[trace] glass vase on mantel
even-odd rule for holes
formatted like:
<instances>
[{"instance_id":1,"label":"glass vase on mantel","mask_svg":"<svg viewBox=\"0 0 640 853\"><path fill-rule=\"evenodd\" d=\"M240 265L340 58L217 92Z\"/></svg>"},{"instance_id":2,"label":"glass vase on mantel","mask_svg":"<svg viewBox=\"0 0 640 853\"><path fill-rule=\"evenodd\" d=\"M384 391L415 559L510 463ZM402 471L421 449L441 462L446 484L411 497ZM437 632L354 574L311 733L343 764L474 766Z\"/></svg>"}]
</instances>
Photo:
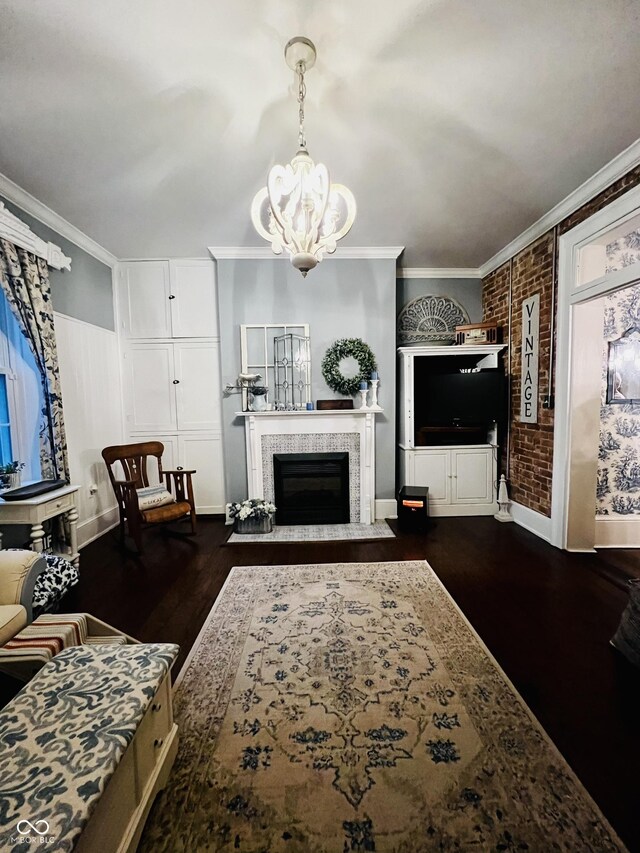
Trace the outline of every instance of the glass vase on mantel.
<instances>
[{"instance_id":1,"label":"glass vase on mantel","mask_svg":"<svg viewBox=\"0 0 640 853\"><path fill-rule=\"evenodd\" d=\"M236 517L234 520L234 532L240 534L262 534L271 533L273 529L273 515L258 517L250 517L243 519Z\"/></svg>"}]
</instances>

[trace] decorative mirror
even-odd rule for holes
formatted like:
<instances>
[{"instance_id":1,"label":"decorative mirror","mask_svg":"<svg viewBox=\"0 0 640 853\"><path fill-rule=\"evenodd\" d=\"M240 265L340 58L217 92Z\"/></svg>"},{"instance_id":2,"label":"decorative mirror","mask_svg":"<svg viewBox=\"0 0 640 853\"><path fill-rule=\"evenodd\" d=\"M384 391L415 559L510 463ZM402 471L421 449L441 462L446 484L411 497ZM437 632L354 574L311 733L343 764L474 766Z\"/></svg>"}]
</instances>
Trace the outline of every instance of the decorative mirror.
<instances>
[{"instance_id":1,"label":"decorative mirror","mask_svg":"<svg viewBox=\"0 0 640 853\"><path fill-rule=\"evenodd\" d=\"M640 404L640 328L632 327L616 340L608 342L608 362L607 391L606 400L607 404Z\"/></svg>"}]
</instances>

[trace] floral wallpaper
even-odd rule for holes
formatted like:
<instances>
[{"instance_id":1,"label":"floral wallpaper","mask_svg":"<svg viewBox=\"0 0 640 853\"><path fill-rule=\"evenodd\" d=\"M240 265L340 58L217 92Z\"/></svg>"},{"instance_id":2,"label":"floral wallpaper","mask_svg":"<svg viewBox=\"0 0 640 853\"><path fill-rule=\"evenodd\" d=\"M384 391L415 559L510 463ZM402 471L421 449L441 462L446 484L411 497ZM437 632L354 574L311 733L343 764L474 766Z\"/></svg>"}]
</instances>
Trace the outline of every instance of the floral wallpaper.
<instances>
[{"instance_id":1,"label":"floral wallpaper","mask_svg":"<svg viewBox=\"0 0 640 853\"><path fill-rule=\"evenodd\" d=\"M610 273L630 266L640 261L640 229L637 229L612 242L606 246L606 273Z\"/></svg>"},{"instance_id":2,"label":"floral wallpaper","mask_svg":"<svg viewBox=\"0 0 640 853\"><path fill-rule=\"evenodd\" d=\"M606 405L608 342L618 338L632 326L640 327L640 283L608 296L605 301L603 333L603 360L599 455L596 502L596 514L600 516L640 514L640 406L629 403ZM640 231L636 231L607 246L608 271L621 268L640 260ZM637 242L633 247L629 241L633 236Z\"/></svg>"}]
</instances>

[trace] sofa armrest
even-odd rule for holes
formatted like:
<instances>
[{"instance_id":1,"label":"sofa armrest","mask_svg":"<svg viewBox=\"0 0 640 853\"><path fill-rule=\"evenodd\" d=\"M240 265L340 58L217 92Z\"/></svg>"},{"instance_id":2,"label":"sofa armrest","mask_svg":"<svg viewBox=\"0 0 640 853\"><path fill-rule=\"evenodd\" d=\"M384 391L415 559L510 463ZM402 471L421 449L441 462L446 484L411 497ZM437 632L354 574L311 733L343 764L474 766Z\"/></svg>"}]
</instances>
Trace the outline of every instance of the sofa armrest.
<instances>
[{"instance_id":1,"label":"sofa armrest","mask_svg":"<svg viewBox=\"0 0 640 853\"><path fill-rule=\"evenodd\" d=\"M47 564L44 558L39 553L29 550L2 550L0 554L0 605L15 604L23 605L27 613L28 625L32 620L32 607L33 591L37 577L43 572L47 570Z\"/></svg>"}]
</instances>

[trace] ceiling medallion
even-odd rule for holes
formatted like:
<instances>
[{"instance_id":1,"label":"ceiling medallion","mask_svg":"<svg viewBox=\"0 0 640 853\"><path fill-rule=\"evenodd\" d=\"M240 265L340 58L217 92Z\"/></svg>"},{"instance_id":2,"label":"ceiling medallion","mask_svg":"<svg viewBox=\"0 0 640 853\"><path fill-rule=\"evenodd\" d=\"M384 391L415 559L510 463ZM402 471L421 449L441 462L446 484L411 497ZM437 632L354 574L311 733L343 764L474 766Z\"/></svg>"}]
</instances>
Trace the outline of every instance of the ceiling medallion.
<instances>
[{"instance_id":1,"label":"ceiling medallion","mask_svg":"<svg viewBox=\"0 0 640 853\"><path fill-rule=\"evenodd\" d=\"M305 72L315 65L316 51L312 42L303 36L290 39L285 48L285 61L296 73L298 80L298 113L299 117L298 152L287 166L276 165L270 170L266 186L255 195L251 208L251 219L258 233L271 244L272 251L279 255L285 249L290 255L292 265L302 273L303 277L322 260L324 253L330 254L336 251L336 243L350 231L356 215L356 202L350 190L343 185L331 183L327 167L321 163L315 164L307 150L304 130Z\"/></svg>"}]
</instances>

